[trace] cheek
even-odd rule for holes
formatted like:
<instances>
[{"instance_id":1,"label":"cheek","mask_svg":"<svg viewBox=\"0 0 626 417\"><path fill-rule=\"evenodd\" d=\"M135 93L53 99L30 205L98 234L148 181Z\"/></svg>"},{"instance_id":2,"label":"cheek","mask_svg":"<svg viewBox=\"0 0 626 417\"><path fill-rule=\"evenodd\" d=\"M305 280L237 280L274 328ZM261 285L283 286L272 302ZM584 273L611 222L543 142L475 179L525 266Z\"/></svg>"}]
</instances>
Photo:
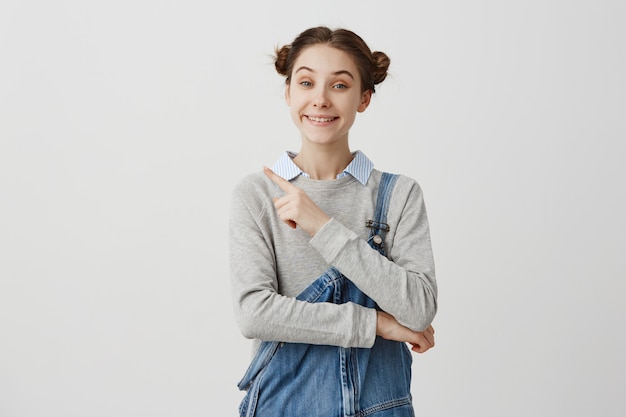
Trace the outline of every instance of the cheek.
<instances>
[{"instance_id":1,"label":"cheek","mask_svg":"<svg viewBox=\"0 0 626 417\"><path fill-rule=\"evenodd\" d=\"M293 102L290 108L290 113L292 120L297 121L298 121L300 117L300 113L299 108L293 105Z\"/></svg>"},{"instance_id":2,"label":"cheek","mask_svg":"<svg viewBox=\"0 0 626 417\"><path fill-rule=\"evenodd\" d=\"M355 112L354 113L358 112L359 108L361 105L361 101L359 100L351 100L349 104L346 105L347 108L350 108L351 112Z\"/></svg>"}]
</instances>

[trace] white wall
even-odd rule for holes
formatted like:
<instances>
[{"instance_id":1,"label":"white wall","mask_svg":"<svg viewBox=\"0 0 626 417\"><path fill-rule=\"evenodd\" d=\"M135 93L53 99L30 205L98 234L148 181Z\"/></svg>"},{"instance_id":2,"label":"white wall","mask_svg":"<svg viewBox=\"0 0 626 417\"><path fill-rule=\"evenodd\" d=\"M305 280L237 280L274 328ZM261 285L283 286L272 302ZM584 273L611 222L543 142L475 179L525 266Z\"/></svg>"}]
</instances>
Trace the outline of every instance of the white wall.
<instances>
[{"instance_id":1,"label":"white wall","mask_svg":"<svg viewBox=\"0 0 626 417\"><path fill-rule=\"evenodd\" d=\"M298 150L299 138L282 99L282 82L267 55L309 26L321 24L350 27L392 58L391 74L352 131L352 148L363 150L380 168L413 176L423 187L429 212L440 287L440 311L436 319L437 347L415 360L414 392L420 416L621 416L625 414L624 257L626 94L625 3L616 1L401 1L236 2L117 0L101 2L2 1L0 15L0 417L71 416L235 416L241 394L235 387L249 360L249 344L236 330L228 297L227 228L229 191L242 175L272 163L283 149Z\"/></svg>"}]
</instances>

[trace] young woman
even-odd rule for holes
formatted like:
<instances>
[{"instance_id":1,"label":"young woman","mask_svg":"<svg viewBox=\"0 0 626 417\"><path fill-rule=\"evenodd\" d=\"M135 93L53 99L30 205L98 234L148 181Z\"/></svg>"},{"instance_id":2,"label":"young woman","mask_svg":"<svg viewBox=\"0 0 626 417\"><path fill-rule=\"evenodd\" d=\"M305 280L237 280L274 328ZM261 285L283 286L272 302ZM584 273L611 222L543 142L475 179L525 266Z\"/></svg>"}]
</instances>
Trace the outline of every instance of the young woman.
<instances>
[{"instance_id":1,"label":"young woman","mask_svg":"<svg viewBox=\"0 0 626 417\"><path fill-rule=\"evenodd\" d=\"M278 73L286 77L285 96L293 121L301 133L300 152L284 152L272 167L245 177L235 188L232 199L230 226L230 254L233 302L237 320L244 337L254 339L254 358L239 387L247 393L240 407L241 416L414 416L410 388L412 358L408 348L421 354L434 346L434 331L431 324L436 312L437 287L427 218L421 189L413 178L377 171L363 152L350 150L348 138L357 113L367 109L376 85L385 79L390 61L383 52L372 52L363 40L350 30L316 27L304 31L291 43L276 50L275 66Z\"/></svg>"}]
</instances>

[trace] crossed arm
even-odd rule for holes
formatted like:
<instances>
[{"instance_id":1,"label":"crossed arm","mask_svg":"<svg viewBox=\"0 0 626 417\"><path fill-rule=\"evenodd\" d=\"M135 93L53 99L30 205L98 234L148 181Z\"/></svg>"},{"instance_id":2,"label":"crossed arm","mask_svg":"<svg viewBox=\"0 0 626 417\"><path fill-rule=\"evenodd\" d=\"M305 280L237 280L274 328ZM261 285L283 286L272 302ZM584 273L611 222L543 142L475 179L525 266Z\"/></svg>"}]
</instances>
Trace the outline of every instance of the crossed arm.
<instances>
[{"instance_id":1,"label":"crossed arm","mask_svg":"<svg viewBox=\"0 0 626 417\"><path fill-rule=\"evenodd\" d=\"M305 192L276 174L268 168L264 168L265 174L286 193L282 197L274 199L274 205L278 217L291 228L299 227L313 237L331 219L309 197ZM423 331L415 331L399 323L392 315L382 311L377 311L376 334L385 339L409 343L414 351L420 353L425 352L434 346L434 328L430 325Z\"/></svg>"}]
</instances>

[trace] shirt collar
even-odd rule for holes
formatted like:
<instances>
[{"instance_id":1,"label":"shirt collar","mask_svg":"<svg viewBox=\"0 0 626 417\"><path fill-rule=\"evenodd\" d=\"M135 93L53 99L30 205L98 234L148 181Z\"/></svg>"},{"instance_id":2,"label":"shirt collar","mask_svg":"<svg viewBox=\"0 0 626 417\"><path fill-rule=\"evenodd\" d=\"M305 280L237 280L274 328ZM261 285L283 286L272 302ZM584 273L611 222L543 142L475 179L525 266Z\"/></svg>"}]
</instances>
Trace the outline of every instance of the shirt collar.
<instances>
[{"instance_id":1,"label":"shirt collar","mask_svg":"<svg viewBox=\"0 0 626 417\"><path fill-rule=\"evenodd\" d=\"M347 175L351 175L365 186L373 169L373 164L362 151L357 151L353 153L353 159L344 170L343 172L337 175L337 178L341 178ZM298 153L287 151L285 151L272 167L272 170L281 177L289 181L300 175L309 178L309 175L301 170L292 160Z\"/></svg>"}]
</instances>

